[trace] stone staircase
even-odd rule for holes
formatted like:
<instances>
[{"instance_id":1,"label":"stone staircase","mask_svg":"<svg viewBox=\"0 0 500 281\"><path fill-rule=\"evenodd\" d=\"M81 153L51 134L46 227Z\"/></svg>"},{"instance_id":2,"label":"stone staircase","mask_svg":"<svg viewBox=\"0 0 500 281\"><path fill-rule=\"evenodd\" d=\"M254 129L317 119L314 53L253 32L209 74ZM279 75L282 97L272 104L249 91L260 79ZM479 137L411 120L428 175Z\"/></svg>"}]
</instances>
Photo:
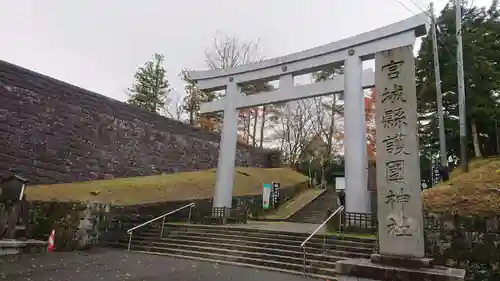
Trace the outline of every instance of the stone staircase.
<instances>
[{"instance_id":1,"label":"stone staircase","mask_svg":"<svg viewBox=\"0 0 500 281\"><path fill-rule=\"evenodd\" d=\"M47 242L43 241L36 240L30 239L21 240L7 239L0 239L0 256L7 255L15 255L23 253L37 253L46 252Z\"/></svg>"},{"instance_id":2,"label":"stone staircase","mask_svg":"<svg viewBox=\"0 0 500 281\"><path fill-rule=\"evenodd\" d=\"M286 221L308 223L321 224L327 217L327 213L329 209L334 210L337 208L336 194L330 187L327 191L322 194L312 201L307 205L298 211Z\"/></svg>"},{"instance_id":3,"label":"stone staircase","mask_svg":"<svg viewBox=\"0 0 500 281\"><path fill-rule=\"evenodd\" d=\"M162 238L160 238L160 227L153 225L144 227L139 233L134 233L132 238L131 251L162 255L197 260L277 271L293 274L303 274L303 253L300 248L300 244L308 237L309 233L297 233L256 229L246 229L241 227L166 224ZM367 258L374 250L375 243L373 239L365 238L341 238L317 234L306 245L306 275L313 278L330 280L335 279L335 264L338 260L350 258ZM128 236L110 246L127 247L128 243Z\"/></svg>"}]
</instances>

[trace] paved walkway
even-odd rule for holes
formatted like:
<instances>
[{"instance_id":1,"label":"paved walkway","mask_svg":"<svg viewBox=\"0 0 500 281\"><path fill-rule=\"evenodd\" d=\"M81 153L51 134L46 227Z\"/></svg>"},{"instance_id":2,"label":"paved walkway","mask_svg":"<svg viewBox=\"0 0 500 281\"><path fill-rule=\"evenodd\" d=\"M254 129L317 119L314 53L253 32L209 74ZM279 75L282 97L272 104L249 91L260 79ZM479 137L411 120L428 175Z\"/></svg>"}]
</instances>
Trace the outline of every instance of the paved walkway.
<instances>
[{"instance_id":1,"label":"paved walkway","mask_svg":"<svg viewBox=\"0 0 500 281\"><path fill-rule=\"evenodd\" d=\"M49 253L33 255L6 256L0 257L0 280L13 281L116 281L189 281L193 280L210 281L228 281L232 280L243 281L265 280L280 281L299 281L312 280L298 276L249 268L236 267L211 263L194 261L137 253L129 253L123 250L105 249L99 249L85 252Z\"/></svg>"}]
</instances>

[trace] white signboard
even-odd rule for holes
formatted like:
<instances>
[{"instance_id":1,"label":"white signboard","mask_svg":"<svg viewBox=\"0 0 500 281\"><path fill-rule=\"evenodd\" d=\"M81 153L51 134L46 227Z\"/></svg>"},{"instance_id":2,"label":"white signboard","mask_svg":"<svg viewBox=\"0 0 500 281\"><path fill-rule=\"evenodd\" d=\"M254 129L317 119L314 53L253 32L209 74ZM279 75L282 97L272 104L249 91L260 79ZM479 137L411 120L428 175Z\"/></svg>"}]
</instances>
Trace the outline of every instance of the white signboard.
<instances>
[{"instance_id":1,"label":"white signboard","mask_svg":"<svg viewBox=\"0 0 500 281\"><path fill-rule=\"evenodd\" d=\"M336 191L344 191L345 189L345 178L343 177L336 177L335 180L335 185Z\"/></svg>"}]
</instances>

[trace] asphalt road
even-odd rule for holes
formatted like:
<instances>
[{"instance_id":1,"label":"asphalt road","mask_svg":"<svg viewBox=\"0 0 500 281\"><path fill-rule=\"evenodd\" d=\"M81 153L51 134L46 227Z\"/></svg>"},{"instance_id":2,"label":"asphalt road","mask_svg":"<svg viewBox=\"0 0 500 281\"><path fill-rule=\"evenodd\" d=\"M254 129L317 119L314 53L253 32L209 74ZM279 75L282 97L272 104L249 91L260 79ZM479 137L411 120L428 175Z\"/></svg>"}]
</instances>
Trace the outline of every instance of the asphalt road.
<instances>
[{"instance_id":1,"label":"asphalt road","mask_svg":"<svg viewBox=\"0 0 500 281\"><path fill-rule=\"evenodd\" d=\"M114 280L141 281L188 281L192 280L215 281L233 280L240 281L268 280L273 281L297 281L312 280L297 276L276 272L224 265L213 263L176 259L168 257L136 253L129 253L123 250L107 249L98 249L86 252L46 253L0 257L0 280L17 281L97 281L101 280L110 281Z\"/></svg>"}]
</instances>

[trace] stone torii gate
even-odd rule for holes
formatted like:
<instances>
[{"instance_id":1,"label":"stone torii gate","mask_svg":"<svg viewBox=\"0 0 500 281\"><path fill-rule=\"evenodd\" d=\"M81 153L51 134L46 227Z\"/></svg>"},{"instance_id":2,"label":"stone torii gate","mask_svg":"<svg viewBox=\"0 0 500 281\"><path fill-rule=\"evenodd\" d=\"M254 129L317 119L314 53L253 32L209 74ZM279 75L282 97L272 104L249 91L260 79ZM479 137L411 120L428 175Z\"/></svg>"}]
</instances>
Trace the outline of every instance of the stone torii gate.
<instances>
[{"instance_id":1,"label":"stone torii gate","mask_svg":"<svg viewBox=\"0 0 500 281\"><path fill-rule=\"evenodd\" d=\"M218 100L202 104L200 112L205 113L223 111L224 113L214 196L213 207L226 207L231 208L235 166L235 159L237 140L237 131L238 109L327 95L344 91L345 133L344 145L345 153L346 197L346 212L370 213L370 199L367 187L367 157L364 112L364 89L375 86L375 76L373 70L362 70L362 61L374 59L376 53L414 44L416 38L426 34L425 14L421 14L393 24L335 42L296 53L255 63L232 68L190 72L190 77L197 82L199 88L205 91L226 90L226 95ZM344 63L344 73L331 80L305 85L294 86L294 76L310 73L340 63ZM243 85L259 82L266 82L279 79L279 88L273 91L245 96L240 90Z\"/></svg>"}]
</instances>

